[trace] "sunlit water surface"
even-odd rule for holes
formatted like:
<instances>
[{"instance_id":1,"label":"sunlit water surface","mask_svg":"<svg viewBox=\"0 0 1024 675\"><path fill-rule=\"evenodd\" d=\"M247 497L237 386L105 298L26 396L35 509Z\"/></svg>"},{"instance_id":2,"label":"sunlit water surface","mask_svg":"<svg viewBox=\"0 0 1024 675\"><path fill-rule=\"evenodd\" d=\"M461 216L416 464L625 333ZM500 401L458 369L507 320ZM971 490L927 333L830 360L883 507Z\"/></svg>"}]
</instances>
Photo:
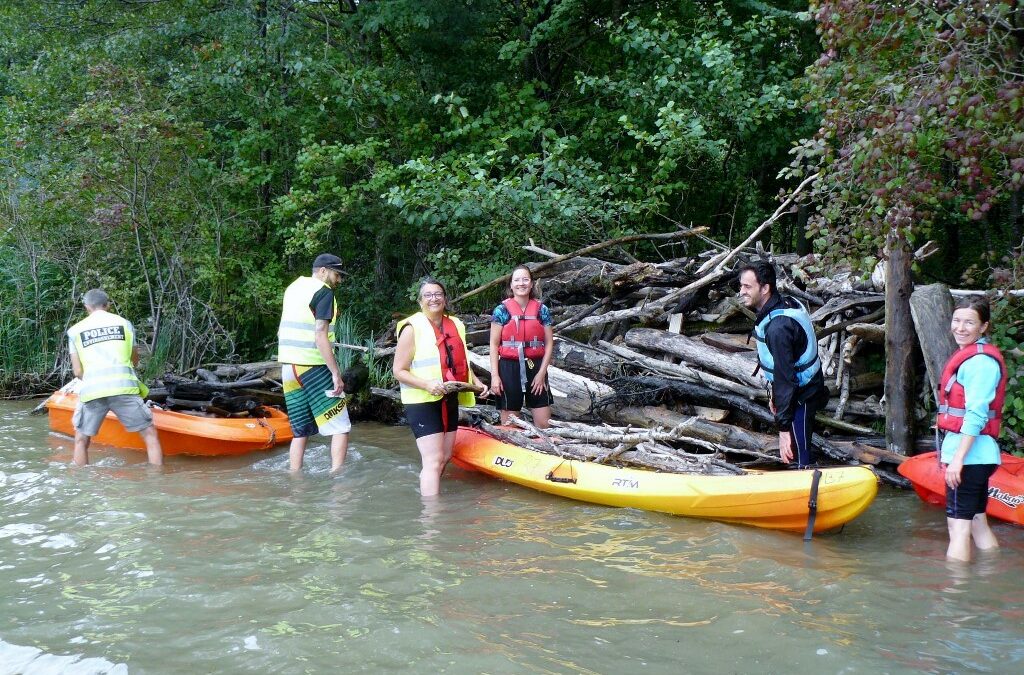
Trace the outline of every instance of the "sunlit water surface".
<instances>
[{"instance_id":1,"label":"sunlit water surface","mask_svg":"<svg viewBox=\"0 0 1024 675\"><path fill-rule=\"evenodd\" d=\"M287 448L230 459L170 458L163 471L146 468L143 454L94 445L90 468L69 469L71 440L48 433L45 416L30 417L31 403L0 403L0 673L302 673L403 671L469 673L793 673L1024 672L1024 529L998 524L1003 549L968 566L946 564L944 515L910 494L883 488L869 511L844 529L804 544L798 535L573 502L450 468L439 501L425 504L417 494L418 455L408 429L357 424L344 473L331 478L323 438L312 444L302 477L287 474Z\"/></svg>"}]
</instances>

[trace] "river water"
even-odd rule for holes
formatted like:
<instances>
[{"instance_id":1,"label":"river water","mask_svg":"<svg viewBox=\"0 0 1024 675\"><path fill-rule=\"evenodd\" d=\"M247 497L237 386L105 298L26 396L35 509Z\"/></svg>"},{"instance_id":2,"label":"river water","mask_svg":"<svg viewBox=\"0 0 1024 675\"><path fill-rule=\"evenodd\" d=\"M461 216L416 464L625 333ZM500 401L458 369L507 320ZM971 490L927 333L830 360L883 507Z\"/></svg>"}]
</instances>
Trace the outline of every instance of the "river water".
<instances>
[{"instance_id":1,"label":"river water","mask_svg":"<svg viewBox=\"0 0 1024 675\"><path fill-rule=\"evenodd\" d=\"M797 673L1022 672L1024 668L1024 529L1003 524L994 528L1004 548L967 566L945 562L944 515L909 493L883 488L869 510L839 533L820 535L805 545L798 535L573 502L450 468L439 501L423 503L417 493L418 456L408 429L358 424L343 474L331 478L325 443L312 442L303 476L287 474L287 448L218 460L171 457L162 471L146 467L143 453L93 445L90 468L70 469L71 440L48 433L45 416L28 416L34 403L0 403L0 673L303 673L404 671L462 673Z\"/></svg>"}]
</instances>

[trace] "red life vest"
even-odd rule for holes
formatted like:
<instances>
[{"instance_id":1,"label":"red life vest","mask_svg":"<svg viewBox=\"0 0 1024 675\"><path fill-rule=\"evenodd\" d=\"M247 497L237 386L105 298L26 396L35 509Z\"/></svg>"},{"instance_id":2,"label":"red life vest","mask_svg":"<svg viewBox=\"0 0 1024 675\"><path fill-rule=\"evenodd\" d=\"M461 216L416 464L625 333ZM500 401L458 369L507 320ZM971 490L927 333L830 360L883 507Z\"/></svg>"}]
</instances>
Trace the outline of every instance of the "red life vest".
<instances>
[{"instance_id":1,"label":"red life vest","mask_svg":"<svg viewBox=\"0 0 1024 675\"><path fill-rule=\"evenodd\" d=\"M1001 420L1007 382L1007 371L1002 354L995 346L985 343L976 343L959 349L950 357L943 370L938 393L939 409L937 423L938 429L960 433L966 411L966 400L964 386L956 379L956 374L961 365L968 359L981 354L994 358L1000 365L1001 375L993 401L989 404L988 421L979 434L998 438L1001 430Z\"/></svg>"},{"instance_id":2,"label":"red life vest","mask_svg":"<svg viewBox=\"0 0 1024 675\"><path fill-rule=\"evenodd\" d=\"M540 319L541 304L536 299L531 299L524 311L514 298L508 298L503 303L512 318L502 327L499 354L499 358L516 360L520 359L520 346L525 358L536 359L542 358L545 354L545 331Z\"/></svg>"},{"instance_id":3,"label":"red life vest","mask_svg":"<svg viewBox=\"0 0 1024 675\"><path fill-rule=\"evenodd\" d=\"M440 360L443 381L469 382L469 370L465 344L459 338L458 330L453 321L446 314L442 319L442 324L440 329L430 321L430 323L434 331Z\"/></svg>"}]
</instances>

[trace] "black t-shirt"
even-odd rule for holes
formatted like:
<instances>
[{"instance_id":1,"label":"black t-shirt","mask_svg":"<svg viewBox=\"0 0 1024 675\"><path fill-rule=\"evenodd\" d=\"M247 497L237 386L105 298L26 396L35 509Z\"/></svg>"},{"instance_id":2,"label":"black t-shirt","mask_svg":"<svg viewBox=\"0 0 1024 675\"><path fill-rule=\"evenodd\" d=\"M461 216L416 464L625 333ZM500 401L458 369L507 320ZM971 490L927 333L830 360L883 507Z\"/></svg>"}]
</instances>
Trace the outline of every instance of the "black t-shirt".
<instances>
[{"instance_id":1,"label":"black t-shirt","mask_svg":"<svg viewBox=\"0 0 1024 675\"><path fill-rule=\"evenodd\" d=\"M309 306L316 320L325 320L329 322L334 321L334 293L332 288L324 286L313 295Z\"/></svg>"}]
</instances>

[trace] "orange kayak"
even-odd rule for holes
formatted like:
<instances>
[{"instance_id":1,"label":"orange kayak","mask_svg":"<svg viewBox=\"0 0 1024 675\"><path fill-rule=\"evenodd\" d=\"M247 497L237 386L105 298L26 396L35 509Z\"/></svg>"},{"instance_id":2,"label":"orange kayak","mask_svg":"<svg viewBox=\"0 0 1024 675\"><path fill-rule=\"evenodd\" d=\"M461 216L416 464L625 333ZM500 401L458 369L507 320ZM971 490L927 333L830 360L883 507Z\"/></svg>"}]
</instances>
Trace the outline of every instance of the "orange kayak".
<instances>
[{"instance_id":1,"label":"orange kayak","mask_svg":"<svg viewBox=\"0 0 1024 675\"><path fill-rule=\"evenodd\" d=\"M265 450L292 440L292 434L287 415L279 410L268 408L269 418L212 418L153 408L153 419L165 455L183 454L205 456L219 456L238 455L258 450ZM50 430L74 437L75 432L72 423L72 416L78 400L77 394L57 391L46 401ZM127 432L112 413L108 413L97 435L92 438L94 442L129 449L144 450L144 443L137 433Z\"/></svg>"},{"instance_id":2,"label":"orange kayak","mask_svg":"<svg viewBox=\"0 0 1024 675\"><path fill-rule=\"evenodd\" d=\"M570 460L505 443L478 429L459 427L453 457L457 465L542 491L593 503L650 510L678 515L711 519L773 529L803 532L807 525L813 470L758 472L729 476L663 473L640 469L621 468L589 462ZM877 478L864 466L821 468L814 532L828 530L845 524L866 510L877 494Z\"/></svg>"},{"instance_id":3,"label":"orange kayak","mask_svg":"<svg viewBox=\"0 0 1024 675\"><path fill-rule=\"evenodd\" d=\"M986 514L991 517L1010 522L1024 525L1024 459L1001 452L1001 465L990 479ZM898 472L911 482L915 491L925 502L942 506L946 504L944 471L938 463L935 451L911 457L899 465Z\"/></svg>"}]
</instances>

